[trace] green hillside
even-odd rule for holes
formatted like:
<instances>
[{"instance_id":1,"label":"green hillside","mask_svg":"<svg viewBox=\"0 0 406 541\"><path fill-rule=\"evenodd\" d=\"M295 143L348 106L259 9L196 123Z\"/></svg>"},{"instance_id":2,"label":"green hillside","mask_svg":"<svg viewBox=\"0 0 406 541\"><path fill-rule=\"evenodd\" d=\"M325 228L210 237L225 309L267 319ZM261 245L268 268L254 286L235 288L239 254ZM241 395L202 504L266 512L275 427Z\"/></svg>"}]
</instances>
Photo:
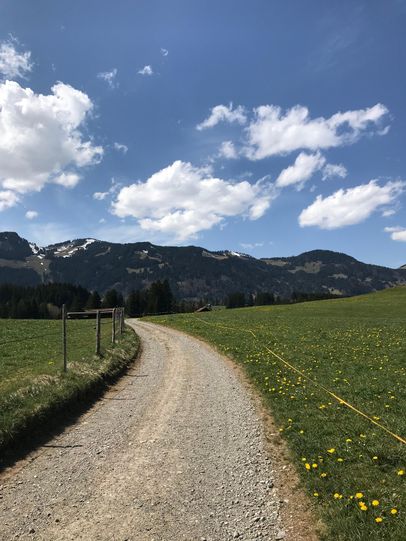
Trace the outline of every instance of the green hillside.
<instances>
[{"instance_id":1,"label":"green hillside","mask_svg":"<svg viewBox=\"0 0 406 541\"><path fill-rule=\"evenodd\" d=\"M406 446L403 442L406 438L405 416L406 396L406 288L402 287L353 298L312 302L294 305L224 310L201 314L175 315L150 319L196 335L212 343L221 351L240 363L261 392L293 454L298 470L319 514L327 527L326 539L343 541L380 540L400 541L406 539Z\"/></svg>"},{"instance_id":2,"label":"green hillside","mask_svg":"<svg viewBox=\"0 0 406 541\"><path fill-rule=\"evenodd\" d=\"M84 399L102 385L104 380L117 374L134 358L138 348L138 339L132 331L128 330L120 337L114 347L111 343L111 319L102 319L101 332L101 357L95 356L95 321L75 320L67 322L67 341L68 369L67 374L63 372L61 321L0 319L0 451L21 436L27 436L36 430L41 431L41 424L48 424L52 417L79 399Z\"/></svg>"}]
</instances>

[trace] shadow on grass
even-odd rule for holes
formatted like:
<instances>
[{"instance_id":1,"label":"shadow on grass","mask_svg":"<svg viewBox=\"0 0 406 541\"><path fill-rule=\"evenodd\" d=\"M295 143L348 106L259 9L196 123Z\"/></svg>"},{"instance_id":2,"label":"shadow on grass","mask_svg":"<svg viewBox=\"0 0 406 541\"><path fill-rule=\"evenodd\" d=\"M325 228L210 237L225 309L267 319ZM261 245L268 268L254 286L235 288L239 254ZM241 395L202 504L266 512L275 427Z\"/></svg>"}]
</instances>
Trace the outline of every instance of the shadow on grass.
<instances>
[{"instance_id":1,"label":"shadow on grass","mask_svg":"<svg viewBox=\"0 0 406 541\"><path fill-rule=\"evenodd\" d=\"M11 468L18 462L27 458L29 454L42 447L55 448L66 447L47 443L71 426L99 400L103 398L104 393L123 376L134 376L127 373L133 366L141 354L141 348L139 340L129 355L127 362L110 373L105 374L101 377L91 382L83 389L77 391L61 402L51 404L47 409L43 410L40 414L27 419L23 429L16 434L12 441L0 448L0 475L6 470ZM75 445L70 447L79 447Z\"/></svg>"}]
</instances>

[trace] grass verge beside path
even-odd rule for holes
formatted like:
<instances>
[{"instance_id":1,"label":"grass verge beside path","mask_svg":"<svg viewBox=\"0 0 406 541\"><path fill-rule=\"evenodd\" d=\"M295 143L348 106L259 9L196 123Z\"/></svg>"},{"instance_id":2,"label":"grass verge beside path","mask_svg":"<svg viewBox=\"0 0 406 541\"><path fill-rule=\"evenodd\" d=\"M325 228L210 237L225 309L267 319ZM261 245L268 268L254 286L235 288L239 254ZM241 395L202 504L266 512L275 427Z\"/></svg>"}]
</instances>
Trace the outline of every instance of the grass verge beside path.
<instances>
[{"instance_id":1,"label":"grass verge beside path","mask_svg":"<svg viewBox=\"0 0 406 541\"><path fill-rule=\"evenodd\" d=\"M36 437L42 432L44 427L54 426L58 416L64 417L65 412L76 409L79 403L87 401L99 393L125 369L136 356L139 346L139 338L128 327L113 347L111 343L111 320L102 320L101 358L95 357L95 337L94 321L68 321L68 373L62 372L62 359L61 322L40 320L0 320L0 452L17 445L21 441Z\"/></svg>"},{"instance_id":2,"label":"grass verge beside path","mask_svg":"<svg viewBox=\"0 0 406 541\"><path fill-rule=\"evenodd\" d=\"M147 318L154 322L164 324L203 338L242 365L261 393L292 453L304 485L313 499L316 509L327 528L321 538L338 541L404 541L406 537L406 446L379 427L342 404L320 387L328 389L393 432L405 438L406 374L406 288L397 288L368 295L346 299L312 302L293 305L226 310L200 314L185 314ZM272 354L270 349L297 368L302 374L297 373Z\"/></svg>"}]
</instances>

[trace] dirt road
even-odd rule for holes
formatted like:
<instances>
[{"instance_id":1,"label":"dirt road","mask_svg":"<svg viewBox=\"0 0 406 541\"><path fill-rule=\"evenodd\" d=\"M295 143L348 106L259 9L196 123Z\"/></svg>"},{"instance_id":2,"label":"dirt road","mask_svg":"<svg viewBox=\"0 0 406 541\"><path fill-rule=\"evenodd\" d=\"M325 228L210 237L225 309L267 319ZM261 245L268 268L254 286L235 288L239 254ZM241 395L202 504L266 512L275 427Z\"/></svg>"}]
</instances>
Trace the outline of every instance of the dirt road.
<instances>
[{"instance_id":1,"label":"dirt road","mask_svg":"<svg viewBox=\"0 0 406 541\"><path fill-rule=\"evenodd\" d=\"M16 539L48 540L163 541L284 539L284 533L279 517L279 499L273 487L271 464L264 450L262 427L250 398L234 372L219 355L203 343L169 329L134 321L133 325L142 339L142 357L113 389L72 427L40 449L36 458L7 478L0 480L0 539L6 541Z\"/></svg>"}]
</instances>

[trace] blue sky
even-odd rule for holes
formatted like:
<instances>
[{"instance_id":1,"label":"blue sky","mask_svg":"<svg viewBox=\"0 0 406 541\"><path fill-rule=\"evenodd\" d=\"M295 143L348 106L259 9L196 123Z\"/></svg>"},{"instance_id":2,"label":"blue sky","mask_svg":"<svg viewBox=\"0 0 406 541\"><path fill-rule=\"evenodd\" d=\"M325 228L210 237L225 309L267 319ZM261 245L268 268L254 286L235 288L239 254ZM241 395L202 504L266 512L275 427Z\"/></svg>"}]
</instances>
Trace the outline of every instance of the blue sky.
<instances>
[{"instance_id":1,"label":"blue sky","mask_svg":"<svg viewBox=\"0 0 406 541\"><path fill-rule=\"evenodd\" d=\"M41 245L73 238L90 237L121 242L148 240L157 244L200 245L213 250L229 249L247 252L257 257L291 255L318 248L344 252L364 261L396 267L406 262L406 171L405 48L406 4L404 0L277 1L271 0L197 0L99 1L3 0L0 6L0 229L12 230Z\"/></svg>"}]
</instances>

